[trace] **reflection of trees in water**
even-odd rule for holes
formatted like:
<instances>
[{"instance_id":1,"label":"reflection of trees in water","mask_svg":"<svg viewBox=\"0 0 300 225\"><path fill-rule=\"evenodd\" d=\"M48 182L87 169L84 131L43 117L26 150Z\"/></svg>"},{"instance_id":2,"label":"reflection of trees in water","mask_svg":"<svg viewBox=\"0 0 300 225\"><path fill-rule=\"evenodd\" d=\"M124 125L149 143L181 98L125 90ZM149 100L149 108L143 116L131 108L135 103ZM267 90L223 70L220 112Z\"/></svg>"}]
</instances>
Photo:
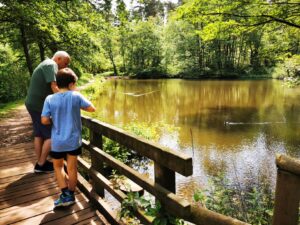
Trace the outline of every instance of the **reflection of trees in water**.
<instances>
[{"instance_id":1,"label":"reflection of trees in water","mask_svg":"<svg viewBox=\"0 0 300 225\"><path fill-rule=\"evenodd\" d=\"M210 156L212 155L208 154L204 154L202 160L202 164L204 172L209 176L216 176L221 172L225 174L226 172L227 174L228 166L227 164L220 156L216 158Z\"/></svg>"},{"instance_id":2,"label":"reflection of trees in water","mask_svg":"<svg viewBox=\"0 0 300 225\"><path fill-rule=\"evenodd\" d=\"M172 80L160 80L130 81L118 81L107 88L107 93L102 95L96 104L100 117L109 123L121 125L125 125L132 121L151 123L161 122L181 128L175 137L179 144L186 148L190 148L192 141L190 130L192 130L193 140L195 147L194 167L198 169L195 177L211 175L215 176L216 172L221 171L225 172L232 182L236 180L231 162L235 163L239 181L247 188L248 184L261 182L260 179L273 184L275 180L275 152L285 152L293 156L299 157L300 138L300 119L299 115L300 109L299 93L295 96L289 91L288 96L279 83L271 81L194 81ZM139 93L140 96L124 95L124 93ZM241 124L226 125L226 122L236 122ZM142 93L148 93L156 90L160 90L146 95L140 95ZM182 185L182 190L191 184ZM194 182L198 185L203 180Z\"/></svg>"}]
</instances>

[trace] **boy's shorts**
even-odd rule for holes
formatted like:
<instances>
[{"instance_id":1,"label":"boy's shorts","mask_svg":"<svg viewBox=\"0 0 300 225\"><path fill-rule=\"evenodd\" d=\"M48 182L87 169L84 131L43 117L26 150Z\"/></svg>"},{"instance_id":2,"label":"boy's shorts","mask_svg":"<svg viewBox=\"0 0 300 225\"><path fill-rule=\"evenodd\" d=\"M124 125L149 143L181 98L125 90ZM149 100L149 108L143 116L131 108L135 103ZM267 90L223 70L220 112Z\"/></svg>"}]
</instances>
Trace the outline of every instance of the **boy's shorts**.
<instances>
[{"instance_id":1,"label":"boy's shorts","mask_svg":"<svg viewBox=\"0 0 300 225\"><path fill-rule=\"evenodd\" d=\"M55 159L59 159L66 158L67 154L76 156L81 154L82 152L82 147L78 147L80 148L71 151L59 152L50 151L50 156Z\"/></svg>"},{"instance_id":2,"label":"boy's shorts","mask_svg":"<svg viewBox=\"0 0 300 225\"><path fill-rule=\"evenodd\" d=\"M33 124L34 136L35 137L40 137L44 139L44 140L52 138L51 137L51 131L52 125L43 125L41 122L41 112L30 110L27 107L27 110L29 113L32 119Z\"/></svg>"}]
</instances>

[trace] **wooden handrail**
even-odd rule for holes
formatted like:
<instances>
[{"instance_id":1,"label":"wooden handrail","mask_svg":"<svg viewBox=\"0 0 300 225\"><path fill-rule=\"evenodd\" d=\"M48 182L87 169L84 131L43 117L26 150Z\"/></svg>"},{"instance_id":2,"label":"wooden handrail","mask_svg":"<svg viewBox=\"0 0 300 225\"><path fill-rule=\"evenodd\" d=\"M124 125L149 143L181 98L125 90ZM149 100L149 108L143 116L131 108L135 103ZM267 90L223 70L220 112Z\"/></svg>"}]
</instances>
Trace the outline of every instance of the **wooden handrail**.
<instances>
[{"instance_id":1,"label":"wooden handrail","mask_svg":"<svg viewBox=\"0 0 300 225\"><path fill-rule=\"evenodd\" d=\"M192 158L180 152L175 152L168 148L154 144L144 138L133 135L128 133L121 129L100 121L84 116L82 116L82 121L83 125L91 129L95 132L103 135L131 149L135 151L140 155L144 156L164 166L185 176L190 176L193 172L192 162Z\"/></svg>"},{"instance_id":2,"label":"wooden handrail","mask_svg":"<svg viewBox=\"0 0 300 225\"><path fill-rule=\"evenodd\" d=\"M277 176L275 196L275 203L273 219L273 225L298 225L299 213L300 189L300 160L295 159L285 155L278 154L276 157L277 172Z\"/></svg>"},{"instance_id":3,"label":"wooden handrail","mask_svg":"<svg viewBox=\"0 0 300 225\"><path fill-rule=\"evenodd\" d=\"M163 207L172 214L180 218L198 225L246 225L248 224L238 220L203 208L193 207L190 203L176 195L175 184L175 171L186 176L192 175L192 158L182 153L173 151L170 149L154 144L143 138L138 137L128 133L123 130L97 120L86 117L82 117L83 125L90 129L90 142L83 140L83 148L90 151L92 159L91 165L79 157L79 166L89 174L93 184L93 190L86 188L87 185L80 185L87 190L84 191L95 201L104 195L104 189L110 192L118 201L122 202L126 196L121 190L115 189L111 183L102 173L104 163L115 169L139 185L150 193L161 202ZM144 176L128 166L113 157L102 150L102 136L105 136L135 151L140 155L153 160L155 169L154 180ZM151 224L152 220L148 217L140 209L134 214L145 224ZM97 205L108 214L107 206L101 206L98 201ZM112 223L117 223L116 220Z\"/></svg>"},{"instance_id":4,"label":"wooden handrail","mask_svg":"<svg viewBox=\"0 0 300 225\"><path fill-rule=\"evenodd\" d=\"M296 175L300 176L300 160L298 159L293 158L286 155L278 154L276 156L276 163L277 167L283 170L287 171Z\"/></svg>"}]
</instances>

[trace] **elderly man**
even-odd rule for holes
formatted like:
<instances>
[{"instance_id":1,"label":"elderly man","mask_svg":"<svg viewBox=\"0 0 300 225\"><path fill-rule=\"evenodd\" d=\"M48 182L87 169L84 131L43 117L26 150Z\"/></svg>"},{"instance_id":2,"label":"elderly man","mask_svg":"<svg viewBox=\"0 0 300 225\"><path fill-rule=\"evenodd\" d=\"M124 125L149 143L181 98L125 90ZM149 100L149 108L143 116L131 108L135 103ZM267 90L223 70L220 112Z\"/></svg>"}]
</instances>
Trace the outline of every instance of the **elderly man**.
<instances>
[{"instance_id":1,"label":"elderly man","mask_svg":"<svg viewBox=\"0 0 300 225\"><path fill-rule=\"evenodd\" d=\"M32 75L28 92L25 102L26 107L32 119L33 124L34 138L34 147L37 158L37 161L34 168L34 172L38 173L47 172L53 172L53 166L52 162L48 161L47 158L51 148L51 125L45 125L41 124L41 115L45 98L50 94L58 92L59 90L56 84L56 74L59 69L66 68L70 62L70 57L68 53L64 51L58 51L53 55L52 59L47 58L37 66Z\"/></svg>"}]
</instances>

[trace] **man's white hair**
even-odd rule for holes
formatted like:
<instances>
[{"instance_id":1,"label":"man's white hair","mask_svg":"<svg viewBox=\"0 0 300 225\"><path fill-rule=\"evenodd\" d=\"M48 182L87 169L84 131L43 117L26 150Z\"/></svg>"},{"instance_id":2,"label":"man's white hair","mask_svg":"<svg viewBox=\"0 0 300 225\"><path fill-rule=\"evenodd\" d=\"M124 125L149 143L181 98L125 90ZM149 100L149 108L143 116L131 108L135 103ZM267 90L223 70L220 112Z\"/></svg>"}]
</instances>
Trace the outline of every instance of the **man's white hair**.
<instances>
[{"instance_id":1,"label":"man's white hair","mask_svg":"<svg viewBox=\"0 0 300 225\"><path fill-rule=\"evenodd\" d=\"M62 57L70 58L69 54L65 51L57 51L53 56L53 58Z\"/></svg>"}]
</instances>

